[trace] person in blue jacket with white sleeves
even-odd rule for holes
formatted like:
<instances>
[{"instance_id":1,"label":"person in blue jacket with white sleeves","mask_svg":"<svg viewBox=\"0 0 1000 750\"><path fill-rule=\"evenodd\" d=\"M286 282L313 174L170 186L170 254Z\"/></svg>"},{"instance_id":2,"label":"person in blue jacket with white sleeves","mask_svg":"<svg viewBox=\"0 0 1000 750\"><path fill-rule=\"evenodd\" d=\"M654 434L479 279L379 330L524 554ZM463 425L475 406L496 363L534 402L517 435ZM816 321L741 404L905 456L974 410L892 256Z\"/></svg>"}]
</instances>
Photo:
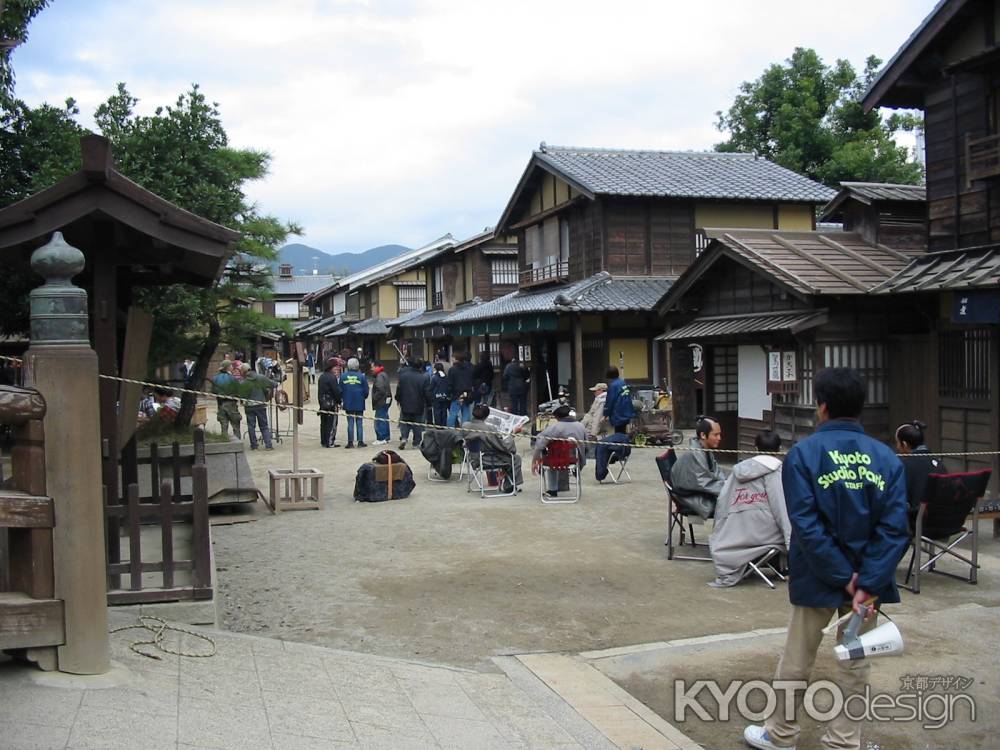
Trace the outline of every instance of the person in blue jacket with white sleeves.
<instances>
[{"instance_id":1,"label":"person in blue jacket with white sleeves","mask_svg":"<svg viewBox=\"0 0 1000 750\"><path fill-rule=\"evenodd\" d=\"M775 674L775 681L808 681L826 626L835 612L845 614L878 596L878 605L900 601L894 572L909 543L905 471L901 461L888 446L866 435L859 421L865 399L866 385L855 369L827 368L818 373L814 382L818 425L814 434L795 445L787 455L782 468L782 481L791 530L789 557L789 594L792 610L786 643ZM748 726L743 733L746 743L757 749L794 748L800 730L796 715L801 707L804 690L796 690L793 715L786 715L785 701L778 700L775 713L761 726ZM852 749L861 747L861 725L842 712L829 722L820 743L823 748ZM869 661L838 661L837 681L845 700L852 694L863 694L869 679ZM874 627L875 617L870 615L861 632Z\"/></svg>"}]
</instances>

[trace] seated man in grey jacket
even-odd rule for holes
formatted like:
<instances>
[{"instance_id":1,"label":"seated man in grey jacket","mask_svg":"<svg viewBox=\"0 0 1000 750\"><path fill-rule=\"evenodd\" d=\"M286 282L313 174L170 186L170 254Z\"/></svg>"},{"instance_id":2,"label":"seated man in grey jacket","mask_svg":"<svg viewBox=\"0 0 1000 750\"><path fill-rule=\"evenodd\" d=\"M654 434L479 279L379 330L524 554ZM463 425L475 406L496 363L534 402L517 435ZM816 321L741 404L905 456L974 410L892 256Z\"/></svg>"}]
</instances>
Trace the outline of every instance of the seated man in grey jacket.
<instances>
[{"instance_id":1,"label":"seated man in grey jacket","mask_svg":"<svg viewBox=\"0 0 1000 750\"><path fill-rule=\"evenodd\" d=\"M690 440L689 449L678 451L678 458L670 473L675 495L685 510L695 513L703 519L713 518L717 499L727 478L711 451L719 447L722 437L721 428L718 422L710 417L699 417L696 424L696 436Z\"/></svg>"},{"instance_id":2,"label":"seated man in grey jacket","mask_svg":"<svg viewBox=\"0 0 1000 750\"><path fill-rule=\"evenodd\" d=\"M736 464L730 477L726 480L716 505L713 530L709 539L709 545L716 571L716 581L708 585L716 587L727 587L737 584L742 578L749 562L759 557L772 547L787 553L791 531L783 490L780 458L773 455L758 455ZM780 450L781 438L772 431L763 431L756 436L755 447L763 453L774 453Z\"/></svg>"},{"instance_id":3,"label":"seated man in grey jacket","mask_svg":"<svg viewBox=\"0 0 1000 750\"><path fill-rule=\"evenodd\" d=\"M575 439L579 441L587 440L586 431L582 423L576 419L575 414L570 406L564 404L554 410L552 415L558 419L537 435L533 454L532 471L536 474L540 472L545 448L550 440L560 440ZM559 491L568 489L568 473L561 471L548 471L546 475L546 494L550 497L555 497ZM578 451L578 470L582 470L586 459L581 445Z\"/></svg>"},{"instance_id":4,"label":"seated man in grey jacket","mask_svg":"<svg viewBox=\"0 0 1000 750\"><path fill-rule=\"evenodd\" d=\"M489 469L510 467L510 456L513 456L514 475L515 486L520 487L523 483L521 465L522 461L513 436L501 434L496 426L486 421L490 413L490 407L485 404L478 404L472 408L472 419L460 425L465 432L463 436L466 442L479 439L484 468ZM473 461L477 460L474 456Z\"/></svg>"}]
</instances>

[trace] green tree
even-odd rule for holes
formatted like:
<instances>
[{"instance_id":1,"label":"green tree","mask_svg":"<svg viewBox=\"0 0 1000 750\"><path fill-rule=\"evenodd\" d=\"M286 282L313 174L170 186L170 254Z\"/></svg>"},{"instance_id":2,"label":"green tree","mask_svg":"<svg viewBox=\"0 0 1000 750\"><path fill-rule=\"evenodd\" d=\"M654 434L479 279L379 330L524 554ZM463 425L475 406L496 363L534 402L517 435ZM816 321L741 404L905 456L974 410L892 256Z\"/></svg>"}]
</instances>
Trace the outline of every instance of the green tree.
<instances>
[{"instance_id":1,"label":"green tree","mask_svg":"<svg viewBox=\"0 0 1000 750\"><path fill-rule=\"evenodd\" d=\"M196 84L172 106L158 108L151 117L135 114L137 99L120 83L115 94L97 109L94 117L100 131L113 143L118 169L136 182L172 202L207 219L240 231L243 235L222 279L207 289L180 284L139 290L136 301L154 315L156 334L151 352L151 366L174 360L186 355L194 358L193 384L199 389L205 382L209 363L221 342L247 348L260 330L289 329L287 323L251 310L251 303L271 297L271 277L268 262L277 258L277 248L292 234L302 234L299 226L259 212L242 191L247 182L265 177L270 157L265 151L231 148L216 104L208 102ZM189 424L196 398L185 393L178 423Z\"/></svg>"},{"instance_id":2,"label":"green tree","mask_svg":"<svg viewBox=\"0 0 1000 750\"><path fill-rule=\"evenodd\" d=\"M189 356L195 360L194 384L204 385L209 362L221 342L248 349L260 330L290 330L288 323L254 311L251 303L271 298L271 275L268 263L277 257L277 248L292 234L301 234L299 226L260 212L242 192L246 183L266 176L270 157L265 151L231 148L216 104L208 102L196 84L171 106L158 108L152 116L136 114L137 99L120 83L116 92L94 112L98 130L112 142L119 171L146 188L185 209L243 234L222 278L208 289L181 284L136 289L135 301L154 315L154 334L150 355L150 368ZM0 207L47 187L80 168L78 111L71 99L62 110L48 105L33 108L13 99L3 108L0 120ZM24 333L27 329L27 292L38 283L30 272L17 273L0 273L0 293L25 304L7 307L0 315L0 329L5 333ZM178 422L187 425L194 411L195 397L185 394Z\"/></svg>"},{"instance_id":3,"label":"green tree","mask_svg":"<svg viewBox=\"0 0 1000 750\"><path fill-rule=\"evenodd\" d=\"M27 39L27 28L32 19L48 5L50 0L0 0L0 108L13 99L14 85L14 76L11 60L12 49Z\"/></svg>"},{"instance_id":4,"label":"green tree","mask_svg":"<svg viewBox=\"0 0 1000 750\"><path fill-rule=\"evenodd\" d=\"M863 94L878 71L881 61L873 55L867 59L863 73L860 77L850 63L839 59L828 67L812 49L796 48L791 57L782 63L770 65L758 79L742 83L733 103L726 112L717 112L717 128L730 137L715 147L719 151L755 153L834 188L842 181L863 181L917 184L924 178L921 164L910 157L906 148L897 145L893 137L899 132L921 128L921 121L912 114L895 114L885 119L878 110L864 113L861 104Z\"/></svg>"}]
</instances>

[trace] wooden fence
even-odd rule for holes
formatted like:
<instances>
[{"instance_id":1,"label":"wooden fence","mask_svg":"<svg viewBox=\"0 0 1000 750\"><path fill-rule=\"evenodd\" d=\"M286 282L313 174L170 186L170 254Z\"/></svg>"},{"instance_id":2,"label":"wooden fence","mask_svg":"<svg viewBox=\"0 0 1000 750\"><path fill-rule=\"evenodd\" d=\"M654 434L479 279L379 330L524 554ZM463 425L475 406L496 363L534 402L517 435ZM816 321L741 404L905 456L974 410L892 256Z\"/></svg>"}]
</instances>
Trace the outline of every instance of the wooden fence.
<instances>
[{"instance_id":1,"label":"wooden fence","mask_svg":"<svg viewBox=\"0 0 1000 750\"><path fill-rule=\"evenodd\" d=\"M55 524L53 500L46 496L43 408L36 418L25 421L10 419L6 409L0 407L0 421L13 427L11 456L13 488L0 489L0 568L4 574L0 583L0 649L23 649L61 645L65 640L63 600L54 598L53 528Z\"/></svg>"},{"instance_id":2,"label":"wooden fence","mask_svg":"<svg viewBox=\"0 0 1000 750\"><path fill-rule=\"evenodd\" d=\"M212 598L212 582L210 538L208 508L208 480L203 432L195 430L194 456L181 456L179 444L175 442L168 448L150 444L148 456L138 457L134 442L122 454L122 486L126 491L122 502L105 505L109 530L116 529L118 534L118 555L108 557L109 604L147 603ZM187 557L179 558L178 522L190 524L190 552ZM140 467L148 466L148 495L140 494ZM142 526L158 526L161 534L150 533L143 539ZM191 477L191 493L182 493L182 477ZM156 574L152 585L143 580L144 574ZM128 553L123 561L121 546L126 537ZM179 583L179 577L187 577L187 581ZM127 576L128 586L122 585Z\"/></svg>"}]
</instances>

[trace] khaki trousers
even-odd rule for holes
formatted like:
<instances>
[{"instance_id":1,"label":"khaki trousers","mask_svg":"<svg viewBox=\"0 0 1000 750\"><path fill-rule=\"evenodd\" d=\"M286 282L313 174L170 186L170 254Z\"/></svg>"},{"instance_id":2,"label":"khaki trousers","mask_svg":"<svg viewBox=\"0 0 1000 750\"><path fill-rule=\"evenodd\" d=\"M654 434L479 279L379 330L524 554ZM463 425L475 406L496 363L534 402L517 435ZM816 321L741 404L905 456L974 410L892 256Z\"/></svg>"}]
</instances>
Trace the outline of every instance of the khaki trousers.
<instances>
[{"instance_id":1,"label":"khaki trousers","mask_svg":"<svg viewBox=\"0 0 1000 750\"><path fill-rule=\"evenodd\" d=\"M775 674L775 680L809 681L817 653L823 639L822 629L829 624L835 611L841 616L851 610L850 604L838 609L802 607L793 605L785 647ZM766 723L767 732L775 745L793 747L801 730L797 719L801 712L804 691L796 691L793 717L785 717L783 701L779 700L778 710ZM821 747L833 750L859 750L861 741L860 723L851 720L842 712L830 721L821 740ZM867 659L853 661L838 661L836 680L844 699L853 694L863 693L869 680L870 667ZM874 617L863 625L860 632L866 632L875 626L876 618ZM843 629L842 625L838 632L838 643Z\"/></svg>"}]
</instances>

